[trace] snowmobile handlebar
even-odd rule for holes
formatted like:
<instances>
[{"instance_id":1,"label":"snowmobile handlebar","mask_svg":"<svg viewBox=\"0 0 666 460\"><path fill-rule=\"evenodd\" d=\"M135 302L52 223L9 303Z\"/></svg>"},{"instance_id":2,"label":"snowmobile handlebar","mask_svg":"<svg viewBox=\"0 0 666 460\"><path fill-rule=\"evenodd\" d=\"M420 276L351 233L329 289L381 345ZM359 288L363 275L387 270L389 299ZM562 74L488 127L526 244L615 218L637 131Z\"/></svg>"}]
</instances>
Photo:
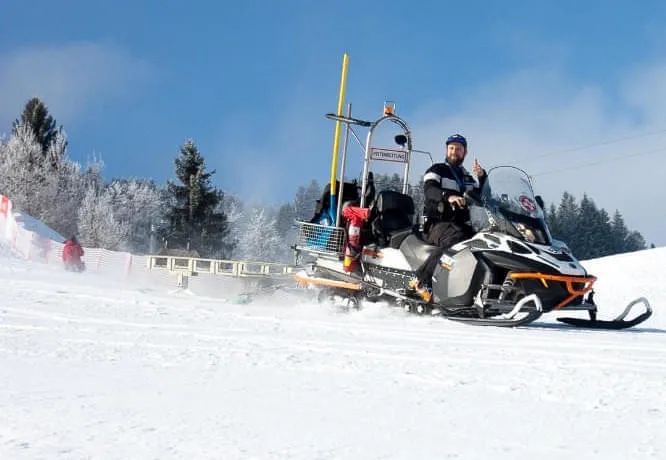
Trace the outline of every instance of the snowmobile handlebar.
<instances>
[{"instance_id":1,"label":"snowmobile handlebar","mask_svg":"<svg viewBox=\"0 0 666 460\"><path fill-rule=\"evenodd\" d=\"M481 198L477 193L468 191L465 191L463 195L468 205L471 204L478 206L483 206L483 203Z\"/></svg>"}]
</instances>

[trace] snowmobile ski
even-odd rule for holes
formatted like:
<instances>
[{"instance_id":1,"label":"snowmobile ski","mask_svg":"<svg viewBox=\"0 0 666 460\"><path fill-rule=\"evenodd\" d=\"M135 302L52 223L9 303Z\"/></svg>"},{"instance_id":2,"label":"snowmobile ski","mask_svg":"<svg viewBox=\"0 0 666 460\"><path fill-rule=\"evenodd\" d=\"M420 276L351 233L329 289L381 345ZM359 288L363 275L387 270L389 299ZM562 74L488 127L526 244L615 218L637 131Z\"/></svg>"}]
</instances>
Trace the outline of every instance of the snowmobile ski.
<instances>
[{"instance_id":1,"label":"snowmobile ski","mask_svg":"<svg viewBox=\"0 0 666 460\"><path fill-rule=\"evenodd\" d=\"M524 316L519 318L508 318L494 317L488 318L464 317L446 316L447 319L471 325L481 326L510 327L516 327L526 325L538 319L542 314L542 312L536 311L531 311Z\"/></svg>"},{"instance_id":2,"label":"snowmobile ski","mask_svg":"<svg viewBox=\"0 0 666 460\"><path fill-rule=\"evenodd\" d=\"M472 325L485 326L516 327L528 324L539 318L543 313L543 307L540 299L536 294L532 294L523 298L508 312L499 315L487 317L479 316L466 317L466 316L445 315L447 319ZM534 306L530 307L526 306L530 303ZM484 307L480 307L481 312ZM523 317L518 315L524 314Z\"/></svg>"},{"instance_id":3,"label":"snowmobile ski","mask_svg":"<svg viewBox=\"0 0 666 460\"><path fill-rule=\"evenodd\" d=\"M522 298L509 312L488 316L478 313L484 309L478 305L455 307L451 307L427 303L420 301L416 302L411 300L405 304L406 309L413 313L420 315L430 315L436 317L441 317L453 321L464 323L469 325L484 326L516 327L528 324L539 318L544 313L539 297L533 294ZM530 302L535 306L532 307L526 306Z\"/></svg>"},{"instance_id":4,"label":"snowmobile ski","mask_svg":"<svg viewBox=\"0 0 666 460\"><path fill-rule=\"evenodd\" d=\"M596 311L590 313L591 319L563 317L565 318L557 318L558 321L577 327L584 328L618 330L633 327L647 320L652 314L652 308L646 297L639 297L628 304L623 312L613 320L600 320L596 319ZM625 320L626 316L629 314L633 307L641 302L645 307L645 311L632 320Z\"/></svg>"}]
</instances>

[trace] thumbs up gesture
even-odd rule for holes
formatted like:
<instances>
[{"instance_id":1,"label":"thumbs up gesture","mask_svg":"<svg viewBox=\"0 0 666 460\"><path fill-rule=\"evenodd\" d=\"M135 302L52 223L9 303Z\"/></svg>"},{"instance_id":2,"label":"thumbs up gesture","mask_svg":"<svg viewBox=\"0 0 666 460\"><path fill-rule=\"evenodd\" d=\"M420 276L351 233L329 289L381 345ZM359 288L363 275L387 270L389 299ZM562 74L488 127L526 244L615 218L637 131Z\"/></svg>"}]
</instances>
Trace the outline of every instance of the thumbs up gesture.
<instances>
[{"instance_id":1,"label":"thumbs up gesture","mask_svg":"<svg viewBox=\"0 0 666 460\"><path fill-rule=\"evenodd\" d=\"M477 160L475 157L472 169L474 174L478 177L482 177L485 173L485 172L478 162L478 158Z\"/></svg>"}]
</instances>

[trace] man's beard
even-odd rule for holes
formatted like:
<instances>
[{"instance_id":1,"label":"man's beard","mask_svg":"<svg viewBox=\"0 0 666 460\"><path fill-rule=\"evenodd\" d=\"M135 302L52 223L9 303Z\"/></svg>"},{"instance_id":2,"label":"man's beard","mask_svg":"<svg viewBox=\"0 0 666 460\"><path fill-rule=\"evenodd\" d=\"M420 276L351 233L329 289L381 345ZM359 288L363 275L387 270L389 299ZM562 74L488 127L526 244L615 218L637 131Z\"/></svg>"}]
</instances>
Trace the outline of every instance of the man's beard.
<instances>
[{"instance_id":1,"label":"man's beard","mask_svg":"<svg viewBox=\"0 0 666 460\"><path fill-rule=\"evenodd\" d=\"M454 166L458 166L462 164L464 159L464 156L463 158L459 158L457 157L453 158L447 157L447 161L452 165Z\"/></svg>"}]
</instances>

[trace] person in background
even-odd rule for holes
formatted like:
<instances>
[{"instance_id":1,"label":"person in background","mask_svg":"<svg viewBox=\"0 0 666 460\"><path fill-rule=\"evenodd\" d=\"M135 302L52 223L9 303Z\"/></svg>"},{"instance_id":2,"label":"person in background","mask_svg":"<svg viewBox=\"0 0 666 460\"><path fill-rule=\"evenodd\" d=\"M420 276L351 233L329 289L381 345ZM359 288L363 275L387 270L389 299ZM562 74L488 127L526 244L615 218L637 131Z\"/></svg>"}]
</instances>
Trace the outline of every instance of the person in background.
<instances>
[{"instance_id":1,"label":"person in background","mask_svg":"<svg viewBox=\"0 0 666 460\"><path fill-rule=\"evenodd\" d=\"M84 251L74 235L65 242L62 255L63 262L66 270L79 272L85 270L85 265L81 258L83 257Z\"/></svg>"}]
</instances>

